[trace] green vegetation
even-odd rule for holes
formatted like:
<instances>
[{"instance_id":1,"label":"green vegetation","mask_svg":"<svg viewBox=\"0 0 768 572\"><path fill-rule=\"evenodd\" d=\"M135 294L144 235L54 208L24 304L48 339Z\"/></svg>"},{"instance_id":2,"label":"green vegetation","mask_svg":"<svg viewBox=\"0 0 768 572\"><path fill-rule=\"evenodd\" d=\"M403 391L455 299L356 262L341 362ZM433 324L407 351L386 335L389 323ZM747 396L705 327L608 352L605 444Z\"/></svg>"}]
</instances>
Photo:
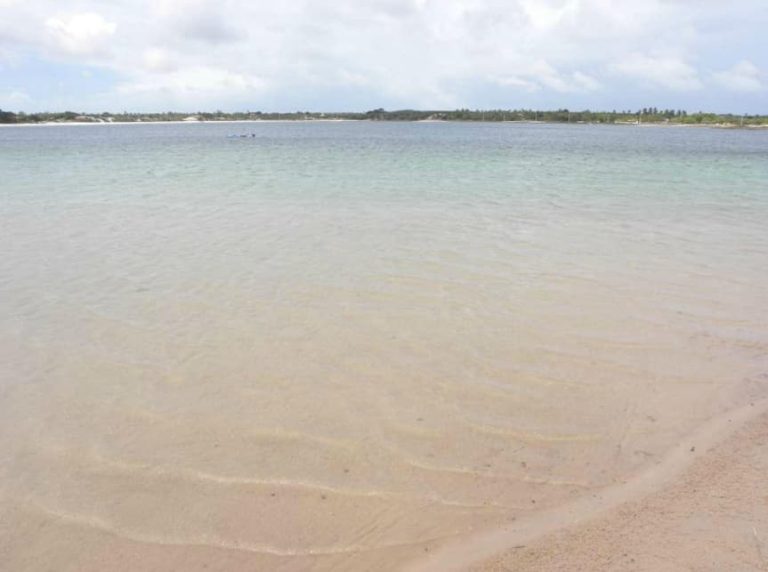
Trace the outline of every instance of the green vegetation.
<instances>
[{"instance_id":1,"label":"green vegetation","mask_svg":"<svg viewBox=\"0 0 768 572\"><path fill-rule=\"evenodd\" d=\"M0 111L0 123L32 124L36 123L95 122L124 123L178 121L292 120L360 120L383 121L486 121L490 122L511 121L534 121L552 123L652 124L725 126L730 127L768 127L768 115L744 115L707 113L703 112L689 113L683 110L659 109L654 107L633 111L572 111L567 109L551 110L478 110L460 109L447 111L433 110L401 110L391 111L376 109L364 113L354 112L326 113L300 111L284 113L252 111L226 113L221 111L188 113L175 112L153 113L114 113L89 114L70 111L34 113Z\"/></svg>"}]
</instances>

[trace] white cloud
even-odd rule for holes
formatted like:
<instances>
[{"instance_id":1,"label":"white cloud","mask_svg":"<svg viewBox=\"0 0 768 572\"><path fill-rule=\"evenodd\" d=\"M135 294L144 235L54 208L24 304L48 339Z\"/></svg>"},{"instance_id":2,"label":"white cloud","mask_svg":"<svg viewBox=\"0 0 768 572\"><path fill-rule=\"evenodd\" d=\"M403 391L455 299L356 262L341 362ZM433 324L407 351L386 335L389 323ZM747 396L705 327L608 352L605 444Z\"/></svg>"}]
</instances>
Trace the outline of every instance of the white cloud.
<instances>
[{"instance_id":1,"label":"white cloud","mask_svg":"<svg viewBox=\"0 0 768 572\"><path fill-rule=\"evenodd\" d=\"M696 90L702 88L702 83L695 68L679 58L668 56L653 56L636 53L613 65L612 69L620 73L633 78L645 85L664 88L676 91L683 91Z\"/></svg>"},{"instance_id":2,"label":"white cloud","mask_svg":"<svg viewBox=\"0 0 768 572\"><path fill-rule=\"evenodd\" d=\"M266 89L266 83L260 78L208 67L196 66L198 67L188 67L167 73L139 75L118 86L117 90L120 95L132 97L154 97L160 94L167 100L183 107L196 106L214 101L218 98L236 98L245 95L255 95Z\"/></svg>"},{"instance_id":3,"label":"white cloud","mask_svg":"<svg viewBox=\"0 0 768 572\"><path fill-rule=\"evenodd\" d=\"M567 0L564 2L554 2L543 0L521 0L520 3L531 25L535 28L545 30L550 30L557 27L562 23L565 18L574 16L579 8L579 2L575 0Z\"/></svg>"},{"instance_id":4,"label":"white cloud","mask_svg":"<svg viewBox=\"0 0 768 572\"><path fill-rule=\"evenodd\" d=\"M143 64L146 69L151 72L159 72L163 73L173 71L177 69L177 64L173 61L173 57L165 50L157 48L148 48L143 53Z\"/></svg>"},{"instance_id":5,"label":"white cloud","mask_svg":"<svg viewBox=\"0 0 768 572\"><path fill-rule=\"evenodd\" d=\"M529 92L538 91L549 88L559 93L566 93L589 92L600 88L601 84L594 78L578 70L568 73L561 73L546 61L540 60L525 66L518 66L514 74L504 75L494 79L497 84L521 89Z\"/></svg>"},{"instance_id":6,"label":"white cloud","mask_svg":"<svg viewBox=\"0 0 768 572\"><path fill-rule=\"evenodd\" d=\"M237 16L243 13L241 4L232 0L222 0L218 2L213 2L206 0L160 0L149 8L152 17L163 29L168 37L175 40L190 41L196 41L206 44L221 44L233 42L245 39L247 35L241 26L244 22Z\"/></svg>"},{"instance_id":7,"label":"white cloud","mask_svg":"<svg viewBox=\"0 0 768 572\"><path fill-rule=\"evenodd\" d=\"M587 101L589 97L622 105L622 94L632 95L638 82L672 98L701 97L702 78L736 91L753 91L766 81L749 66L767 68L767 55L719 51L715 56L745 63L703 77L695 65L712 70L707 54L728 35L745 34L768 55L768 43L758 39L768 23L768 4L763 0L733 0L727 3L699 0L397 0L112 0L0 0L0 63L39 59L100 67L116 78L116 88L100 92L99 106L131 107L140 98L146 108L167 108L184 97L206 107L240 106L244 101L257 108L261 102L304 101L315 108L484 105L483 85L510 105L533 97L556 102ZM312 99L321 92L326 99Z\"/></svg>"},{"instance_id":8,"label":"white cloud","mask_svg":"<svg viewBox=\"0 0 768 572\"><path fill-rule=\"evenodd\" d=\"M602 86L600 82L594 78L588 75L578 71L572 72L572 80L575 85L582 90L587 91L592 91L600 89Z\"/></svg>"},{"instance_id":9,"label":"white cloud","mask_svg":"<svg viewBox=\"0 0 768 572\"><path fill-rule=\"evenodd\" d=\"M67 17L51 18L46 20L45 25L47 29L57 46L69 53L75 55L93 55L104 50L107 41L115 32L117 24L105 20L101 15L91 12L73 14Z\"/></svg>"},{"instance_id":10,"label":"white cloud","mask_svg":"<svg viewBox=\"0 0 768 572\"><path fill-rule=\"evenodd\" d=\"M25 106L32 102L32 98L26 93L20 90L13 90L6 92L0 92L0 109L13 110L20 110Z\"/></svg>"},{"instance_id":11,"label":"white cloud","mask_svg":"<svg viewBox=\"0 0 768 572\"><path fill-rule=\"evenodd\" d=\"M761 91L764 87L762 80L762 75L759 68L749 61L745 60L738 63L729 69L719 72L713 74L714 81L728 90L739 92L756 92Z\"/></svg>"},{"instance_id":12,"label":"white cloud","mask_svg":"<svg viewBox=\"0 0 768 572\"><path fill-rule=\"evenodd\" d=\"M508 86L514 88L518 88L525 91L532 92L540 90L541 86L537 83L533 81L525 79L521 77L513 75L508 76L504 76L496 78L495 82L503 86Z\"/></svg>"}]
</instances>

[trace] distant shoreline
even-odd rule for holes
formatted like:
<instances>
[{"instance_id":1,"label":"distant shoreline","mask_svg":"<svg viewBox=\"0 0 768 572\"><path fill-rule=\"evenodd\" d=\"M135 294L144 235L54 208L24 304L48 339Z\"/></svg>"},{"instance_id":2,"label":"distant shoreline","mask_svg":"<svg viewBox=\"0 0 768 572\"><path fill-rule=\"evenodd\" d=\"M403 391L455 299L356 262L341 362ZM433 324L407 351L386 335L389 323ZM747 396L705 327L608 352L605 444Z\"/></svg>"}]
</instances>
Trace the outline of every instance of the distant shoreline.
<instances>
[{"instance_id":1,"label":"distant shoreline","mask_svg":"<svg viewBox=\"0 0 768 572\"><path fill-rule=\"evenodd\" d=\"M0 123L0 128L5 127L13 127L28 126L32 127L51 126L99 126L122 125L184 125L207 124L248 124L271 123L330 123L353 122L362 122L368 120L348 119L320 119L316 120L292 119L270 119L268 120L211 120L189 121L162 121L160 120L152 121L59 121L30 123Z\"/></svg>"},{"instance_id":2,"label":"distant shoreline","mask_svg":"<svg viewBox=\"0 0 768 572\"><path fill-rule=\"evenodd\" d=\"M684 126L710 126L727 128L748 127L768 127L768 114L715 113L700 111L690 113L682 109L660 109L653 106L635 110L582 110L556 109L545 110L525 109L482 109L425 110L411 109L389 110L379 108L363 112L349 111L323 112L301 111L286 112L236 111L227 112L219 111L114 112L50 111L33 113L4 111L0 110L0 124L5 124L156 123L184 123L213 122L252 123L282 121L317 122L367 121L386 122L430 122L604 124Z\"/></svg>"},{"instance_id":3,"label":"distant shoreline","mask_svg":"<svg viewBox=\"0 0 768 572\"><path fill-rule=\"evenodd\" d=\"M443 119L399 120L385 120L335 118L331 119L281 119L203 120L187 121L179 120L121 121L64 121L0 123L0 128L7 127L45 127L68 126L99 126L122 125L179 125L214 124L251 124L274 123L352 123L362 122L375 123L424 123L437 124L441 123L460 124L526 124L549 125L574 125L632 127L691 128L733 129L744 130L761 130L768 129L768 124L751 124L741 125L733 123L688 123L654 122L637 123L629 122L573 122L521 120L485 121Z\"/></svg>"}]
</instances>

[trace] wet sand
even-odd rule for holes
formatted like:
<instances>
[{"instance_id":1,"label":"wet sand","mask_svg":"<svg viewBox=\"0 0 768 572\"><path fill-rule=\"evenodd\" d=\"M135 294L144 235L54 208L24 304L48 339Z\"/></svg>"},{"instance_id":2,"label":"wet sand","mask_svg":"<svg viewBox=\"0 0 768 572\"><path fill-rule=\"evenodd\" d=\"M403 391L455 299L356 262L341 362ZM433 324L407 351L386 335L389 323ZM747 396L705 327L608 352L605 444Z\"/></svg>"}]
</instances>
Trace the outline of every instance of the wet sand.
<instances>
[{"instance_id":1,"label":"wet sand","mask_svg":"<svg viewBox=\"0 0 768 572\"><path fill-rule=\"evenodd\" d=\"M641 570L660 569L646 558L663 560L659 546L672 547L666 558L669 562L698 569L708 564L730 569L745 552L724 541L719 544L731 549L730 559L721 555L711 562L712 551L701 551L691 535L693 529L699 530L704 538L720 535L727 539L749 523L760 547L758 528L768 522L768 489L762 476L768 463L768 447L764 439L768 430L768 399L723 414L709 421L687 436L663 458L627 481L587 495L571 503L533 515L499 529L484 531L471 538L445 546L415 562L408 569L425 571L474 570L610 570L617 566ZM738 527L734 525L733 516L742 513Z\"/></svg>"},{"instance_id":2,"label":"wet sand","mask_svg":"<svg viewBox=\"0 0 768 572\"><path fill-rule=\"evenodd\" d=\"M0 555L7 570L60 570L64 571L129 570L222 570L379 569L382 561L389 568L428 572L432 571L469 570L473 572L634 570L638 571L719 570L768 570L768 486L764 475L768 473L768 399L750 404L712 419L684 438L679 445L645 471L627 481L587 495L571 503L536 513L496 529L486 529L471 537L461 536L426 544L416 553L417 544L405 543L363 553L359 550L298 553L269 551L262 546L200 538L199 542L127 532L104 520L53 511L40 505L6 497L0 501L4 518L0 519Z\"/></svg>"},{"instance_id":3,"label":"wet sand","mask_svg":"<svg viewBox=\"0 0 768 572\"><path fill-rule=\"evenodd\" d=\"M647 496L629 501L585 524L572 526L516 546L507 546L504 553L467 568L473 572L526 571L610 571L617 570L640 571L725 570L768 571L768 415L763 413L729 438L695 458L687 469L678 479Z\"/></svg>"}]
</instances>

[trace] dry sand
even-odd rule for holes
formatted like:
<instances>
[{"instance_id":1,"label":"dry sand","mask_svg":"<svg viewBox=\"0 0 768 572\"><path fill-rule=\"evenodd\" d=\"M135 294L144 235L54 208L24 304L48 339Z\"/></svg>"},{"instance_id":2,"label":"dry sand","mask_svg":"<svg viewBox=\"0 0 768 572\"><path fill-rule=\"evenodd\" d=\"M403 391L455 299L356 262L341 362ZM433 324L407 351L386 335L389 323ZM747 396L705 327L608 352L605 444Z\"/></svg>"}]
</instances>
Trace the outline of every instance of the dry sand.
<instances>
[{"instance_id":1,"label":"dry sand","mask_svg":"<svg viewBox=\"0 0 768 572\"><path fill-rule=\"evenodd\" d=\"M690 570L768 570L768 408L765 401L727 414L707 424L684 441L661 462L639 477L586 499L522 522L517 526L482 534L461 545L457 544L436 553L414 567L419 570L470 570L474 572L521 571L587 571L640 570L667 571Z\"/></svg>"}]
</instances>

